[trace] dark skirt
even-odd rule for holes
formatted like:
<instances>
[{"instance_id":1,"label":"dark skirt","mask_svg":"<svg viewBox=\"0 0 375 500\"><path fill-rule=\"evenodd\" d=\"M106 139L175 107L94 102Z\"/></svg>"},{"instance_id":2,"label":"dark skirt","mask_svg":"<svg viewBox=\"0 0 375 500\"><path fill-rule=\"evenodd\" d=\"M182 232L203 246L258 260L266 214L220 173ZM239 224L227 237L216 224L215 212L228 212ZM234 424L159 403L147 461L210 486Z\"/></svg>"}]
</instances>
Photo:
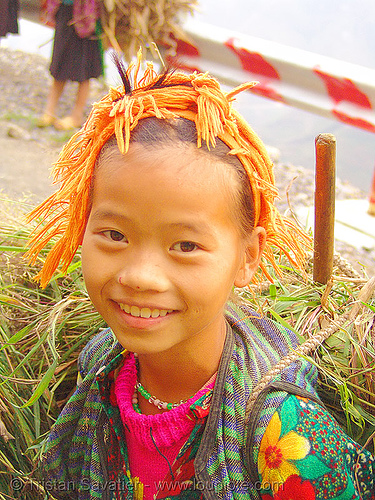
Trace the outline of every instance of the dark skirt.
<instances>
[{"instance_id":1,"label":"dark skirt","mask_svg":"<svg viewBox=\"0 0 375 500\"><path fill-rule=\"evenodd\" d=\"M0 37L5 37L8 33L17 34L18 32L18 22L19 0L0 0Z\"/></svg>"},{"instance_id":2,"label":"dark skirt","mask_svg":"<svg viewBox=\"0 0 375 500\"><path fill-rule=\"evenodd\" d=\"M61 4L56 14L56 23L52 59L50 67L50 72L54 79L60 81L73 81L82 82L91 78L97 78L103 74L103 67L101 47L101 43L95 34L87 38L80 38L77 34L74 27L68 23L72 18L73 10L73 6Z\"/></svg>"}]
</instances>

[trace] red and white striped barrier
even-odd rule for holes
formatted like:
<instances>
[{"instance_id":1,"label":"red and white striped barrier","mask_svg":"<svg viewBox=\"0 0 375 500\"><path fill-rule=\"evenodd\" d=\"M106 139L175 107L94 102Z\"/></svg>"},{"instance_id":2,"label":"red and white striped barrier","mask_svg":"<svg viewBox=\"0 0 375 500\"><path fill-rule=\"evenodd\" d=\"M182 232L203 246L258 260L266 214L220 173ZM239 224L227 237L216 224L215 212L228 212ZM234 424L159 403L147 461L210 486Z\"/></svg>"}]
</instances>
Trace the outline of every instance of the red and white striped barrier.
<instances>
[{"instance_id":1,"label":"red and white striped barrier","mask_svg":"<svg viewBox=\"0 0 375 500\"><path fill-rule=\"evenodd\" d=\"M191 20L184 25L184 29L191 43L177 40L177 57L168 61L174 63L178 60L180 67L190 70L208 71L224 84L237 85L250 80L256 80L260 83L249 91L253 93L296 107L332 118L353 126L375 133L375 70L356 65L306 51L282 45Z\"/></svg>"}]
</instances>

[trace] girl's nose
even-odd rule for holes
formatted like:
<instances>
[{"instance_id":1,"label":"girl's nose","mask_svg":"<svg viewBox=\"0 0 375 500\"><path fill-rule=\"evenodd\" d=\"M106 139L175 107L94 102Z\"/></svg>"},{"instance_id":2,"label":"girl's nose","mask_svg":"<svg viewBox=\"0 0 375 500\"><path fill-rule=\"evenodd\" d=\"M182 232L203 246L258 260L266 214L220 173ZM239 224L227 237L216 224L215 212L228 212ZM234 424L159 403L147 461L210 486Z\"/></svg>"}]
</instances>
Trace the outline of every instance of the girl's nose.
<instances>
[{"instance_id":1,"label":"girl's nose","mask_svg":"<svg viewBox=\"0 0 375 500\"><path fill-rule=\"evenodd\" d=\"M118 274L118 282L122 285L138 291L146 291L165 292L168 288L169 282L162 264L159 260L150 254L136 258L126 262Z\"/></svg>"}]
</instances>

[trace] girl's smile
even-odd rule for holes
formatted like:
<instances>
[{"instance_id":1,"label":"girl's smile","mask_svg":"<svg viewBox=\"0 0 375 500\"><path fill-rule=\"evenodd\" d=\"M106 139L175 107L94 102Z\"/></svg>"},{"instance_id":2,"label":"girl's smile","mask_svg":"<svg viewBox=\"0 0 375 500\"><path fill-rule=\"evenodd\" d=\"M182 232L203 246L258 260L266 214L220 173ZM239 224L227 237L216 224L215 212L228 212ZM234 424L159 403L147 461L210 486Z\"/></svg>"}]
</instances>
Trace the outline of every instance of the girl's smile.
<instances>
[{"instance_id":1,"label":"girl's smile","mask_svg":"<svg viewBox=\"0 0 375 500\"><path fill-rule=\"evenodd\" d=\"M151 318L156 318L160 316L163 317L172 312L172 310L159 309L155 308L143 307L134 306L136 305L131 306L127 304L123 304L119 303L120 307L125 313L129 314L134 317Z\"/></svg>"},{"instance_id":2,"label":"girl's smile","mask_svg":"<svg viewBox=\"0 0 375 500\"><path fill-rule=\"evenodd\" d=\"M131 305L127 304L119 303L119 306L123 314L123 320L129 327L146 330L154 326L159 324L164 321L168 321L170 319L166 317L169 316L175 312L171 309L163 309L152 307L139 307L135 305Z\"/></svg>"},{"instance_id":3,"label":"girl's smile","mask_svg":"<svg viewBox=\"0 0 375 500\"><path fill-rule=\"evenodd\" d=\"M131 351L150 354L183 348L192 355L198 355L204 345L211 349L219 341L222 346L225 321L223 311L233 285L242 286L248 283L258 264L261 238L257 229L245 243L237 224L234 204L231 194L233 180L229 167L190 146L164 146L160 149L147 149L133 143L127 155L115 154L98 166L95 177L92 199L92 205L82 246L82 265L87 288L94 305L112 329L120 343Z\"/></svg>"}]
</instances>

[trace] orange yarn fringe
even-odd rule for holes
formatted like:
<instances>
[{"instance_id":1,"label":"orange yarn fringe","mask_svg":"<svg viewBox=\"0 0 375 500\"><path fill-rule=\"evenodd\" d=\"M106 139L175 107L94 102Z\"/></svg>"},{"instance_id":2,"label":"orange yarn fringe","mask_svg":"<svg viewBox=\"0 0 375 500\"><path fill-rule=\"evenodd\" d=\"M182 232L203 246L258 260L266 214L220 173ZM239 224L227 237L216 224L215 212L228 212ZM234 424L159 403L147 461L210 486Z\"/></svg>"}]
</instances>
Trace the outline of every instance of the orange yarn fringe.
<instances>
[{"instance_id":1,"label":"orange yarn fringe","mask_svg":"<svg viewBox=\"0 0 375 500\"><path fill-rule=\"evenodd\" d=\"M305 248L311 244L308 236L291 222L280 215L273 204L278 192L274 185L273 166L263 143L241 116L230 106L236 94L253 86L255 82L246 83L226 94L221 90L218 82L209 75L195 72L189 75L178 72L167 74L163 88L148 88L159 78L152 65L148 63L142 78L138 80L141 62L141 53L136 63L129 66L127 73L129 77L133 74L134 88L131 95L125 95L123 87L110 88L108 94L95 104L83 128L72 137L62 150L53 170L54 183L59 183L59 189L28 215L28 221L36 220L40 221L29 242L30 248L24 256L34 264L40 252L52 238L58 237L57 241L49 252L42 269L35 278L44 288L48 284L57 268L61 265L62 274L66 272L82 240L90 207L90 192L95 162L103 146L114 133L120 150L124 155L128 151L131 132L141 119L152 116L162 119L181 117L191 120L196 124L199 148L204 140L208 147L215 147L217 137L227 144L242 163L249 177L254 197L255 226L263 226L268 234L264 258L281 274L274 258L272 246L278 247L295 267L303 269ZM263 261L260 267L268 279L272 280Z\"/></svg>"}]
</instances>

